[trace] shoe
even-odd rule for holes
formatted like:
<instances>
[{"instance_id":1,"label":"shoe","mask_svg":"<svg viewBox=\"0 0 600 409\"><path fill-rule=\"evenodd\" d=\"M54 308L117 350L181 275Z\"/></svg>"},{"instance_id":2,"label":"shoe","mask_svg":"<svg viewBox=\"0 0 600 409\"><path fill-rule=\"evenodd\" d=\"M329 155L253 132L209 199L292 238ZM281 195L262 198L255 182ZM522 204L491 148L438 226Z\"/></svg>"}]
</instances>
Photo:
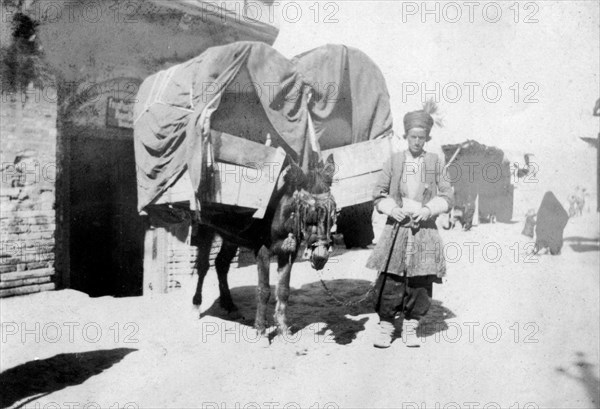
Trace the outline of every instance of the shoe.
<instances>
[{"instance_id":1,"label":"shoe","mask_svg":"<svg viewBox=\"0 0 600 409\"><path fill-rule=\"evenodd\" d=\"M395 327L392 322L385 321L381 321L378 326L378 332L376 335L374 342L374 347L379 348L386 348L390 347L393 340L393 336L395 331Z\"/></svg>"},{"instance_id":2,"label":"shoe","mask_svg":"<svg viewBox=\"0 0 600 409\"><path fill-rule=\"evenodd\" d=\"M406 347L413 348L420 348L422 343L425 341L420 337L417 332L418 332L419 320L413 320L410 322L406 323L406 329L402 331L402 341ZM410 321L410 319L406 318L407 321Z\"/></svg>"}]
</instances>

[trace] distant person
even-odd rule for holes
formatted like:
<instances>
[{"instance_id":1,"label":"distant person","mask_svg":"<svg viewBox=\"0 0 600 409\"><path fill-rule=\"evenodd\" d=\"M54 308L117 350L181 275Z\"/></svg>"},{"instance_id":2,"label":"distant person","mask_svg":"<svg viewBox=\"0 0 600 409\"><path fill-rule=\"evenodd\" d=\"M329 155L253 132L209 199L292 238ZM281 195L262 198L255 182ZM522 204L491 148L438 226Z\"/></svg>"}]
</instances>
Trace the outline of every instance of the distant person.
<instances>
[{"instance_id":1,"label":"distant person","mask_svg":"<svg viewBox=\"0 0 600 409\"><path fill-rule=\"evenodd\" d=\"M568 200L569 202L569 217L582 216L585 205L585 197L587 196L586 189L579 186L575 187L575 193L569 196Z\"/></svg>"},{"instance_id":2,"label":"distant person","mask_svg":"<svg viewBox=\"0 0 600 409\"><path fill-rule=\"evenodd\" d=\"M536 242L534 252L536 254L545 254L549 251L551 255L560 255L563 244L563 236L564 230L568 222L569 215L552 192L546 192L540 205L537 215L536 232L535 230Z\"/></svg>"},{"instance_id":3,"label":"distant person","mask_svg":"<svg viewBox=\"0 0 600 409\"><path fill-rule=\"evenodd\" d=\"M448 216L448 222L447 226L442 227L446 230L454 229L459 222L464 230L464 206L454 206L450 211Z\"/></svg>"},{"instance_id":4,"label":"distant person","mask_svg":"<svg viewBox=\"0 0 600 409\"><path fill-rule=\"evenodd\" d=\"M522 231L522 234L528 237L533 238L534 238L534 231L536 223L536 213L535 209L529 209L526 214L524 227Z\"/></svg>"},{"instance_id":5,"label":"distant person","mask_svg":"<svg viewBox=\"0 0 600 409\"><path fill-rule=\"evenodd\" d=\"M468 231L470 231L473 226L473 222L475 211L475 205L472 203L468 202L465 206L465 210L463 218L464 222L463 226L463 230Z\"/></svg>"},{"instance_id":6,"label":"distant person","mask_svg":"<svg viewBox=\"0 0 600 409\"><path fill-rule=\"evenodd\" d=\"M451 210L449 216L449 220L448 225L442 227L446 230L454 229L457 223L460 223L463 230L466 231L470 231L473 226L473 221L475 210L475 206L471 201L467 201L464 206L454 206Z\"/></svg>"},{"instance_id":7,"label":"distant person","mask_svg":"<svg viewBox=\"0 0 600 409\"><path fill-rule=\"evenodd\" d=\"M589 213L589 202L587 199L587 198L589 194L586 188L582 188L581 191L581 198L582 202L581 207L582 214L585 209L586 213ZM587 203L587 207L586 205Z\"/></svg>"},{"instance_id":8,"label":"distant person","mask_svg":"<svg viewBox=\"0 0 600 409\"><path fill-rule=\"evenodd\" d=\"M408 150L393 153L384 166L373 194L376 210L388 216L386 225L367 263L367 267L380 272L376 282L375 308L380 320L374 346L382 348L389 347L394 338L395 324L401 328L403 319L419 319L426 314L431 303L433 283L441 283L446 271L442 241L436 226L436 219L439 214L446 212L452 207L453 191L447 177L443 177L444 160L437 155L424 150L425 143L431 139L430 132L434 122L430 114L422 110L408 113L404 118L405 138L408 143Z\"/></svg>"}]
</instances>

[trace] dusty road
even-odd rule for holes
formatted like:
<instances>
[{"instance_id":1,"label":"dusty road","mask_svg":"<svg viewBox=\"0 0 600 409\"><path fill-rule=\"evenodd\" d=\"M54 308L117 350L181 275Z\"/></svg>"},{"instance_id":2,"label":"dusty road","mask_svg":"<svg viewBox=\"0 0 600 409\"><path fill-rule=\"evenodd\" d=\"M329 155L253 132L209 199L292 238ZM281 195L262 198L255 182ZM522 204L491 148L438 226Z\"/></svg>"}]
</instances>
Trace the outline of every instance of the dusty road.
<instances>
[{"instance_id":1,"label":"dusty road","mask_svg":"<svg viewBox=\"0 0 600 409\"><path fill-rule=\"evenodd\" d=\"M372 331L378 320L368 306L349 309L337 306L324 292L315 273L305 262L296 265L293 272L290 318L295 334L289 339L275 338L268 349L257 343L253 330L255 270L253 266L235 269L229 274L232 293L245 318L231 322L214 302L218 295L215 273L210 271L205 287L201 320L191 306L192 280L178 292L152 298L89 298L84 294L69 290L1 300L2 336L2 404L35 408L188 408L195 407L284 408L390 407L421 408L597 408L599 404L599 279L598 214L591 213L570 221L565 232L566 242L561 256L526 256L527 238L520 235L522 224L480 225L469 233L456 230L442 233L447 246L449 273L445 284L434 287L434 307L423 323L405 322L405 332L411 339L398 339L387 351L372 348ZM328 264L324 275L339 298L353 298L365 292L375 273L363 268L370 250L338 251ZM420 344L419 348L408 348L407 342Z\"/></svg>"}]
</instances>

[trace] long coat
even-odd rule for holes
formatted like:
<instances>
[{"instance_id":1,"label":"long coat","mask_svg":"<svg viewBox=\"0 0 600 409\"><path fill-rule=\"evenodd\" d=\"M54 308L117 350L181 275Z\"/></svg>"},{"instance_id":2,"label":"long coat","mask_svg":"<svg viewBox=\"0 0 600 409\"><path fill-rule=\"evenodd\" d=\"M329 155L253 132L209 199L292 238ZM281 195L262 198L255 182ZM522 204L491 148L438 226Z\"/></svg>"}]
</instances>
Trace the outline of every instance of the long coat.
<instances>
[{"instance_id":1,"label":"long coat","mask_svg":"<svg viewBox=\"0 0 600 409\"><path fill-rule=\"evenodd\" d=\"M407 270L407 277L424 276L432 276L433 281L440 282L446 271L446 265L443 256L443 244L435 223L437 215L433 215L428 221L422 223L416 228L409 227L405 224L400 226L396 235L394 228L395 220L389 217L375 248L367 262L367 268L398 275L402 275L403 271ZM421 170L419 190L415 199L425 205L435 197L440 197L448 203L448 208L452 208L453 200L453 189L444 170L444 161L435 154L426 152L424 156L424 163ZM402 151L393 154L386 162L373 192L373 197L375 205L384 198L389 197L393 198L397 204L402 204L402 198L407 196L406 185L402 183L402 177L405 166L405 159L406 151ZM390 257L391 245L393 249Z\"/></svg>"}]
</instances>

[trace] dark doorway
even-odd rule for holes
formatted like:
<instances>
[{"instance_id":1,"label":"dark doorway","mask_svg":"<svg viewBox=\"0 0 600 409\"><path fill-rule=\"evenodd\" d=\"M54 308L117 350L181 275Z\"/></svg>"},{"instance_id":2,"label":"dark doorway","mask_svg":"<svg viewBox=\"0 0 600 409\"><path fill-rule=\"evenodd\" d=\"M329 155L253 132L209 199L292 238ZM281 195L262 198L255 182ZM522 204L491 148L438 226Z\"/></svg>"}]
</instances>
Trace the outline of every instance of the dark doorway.
<instances>
[{"instance_id":1,"label":"dark doorway","mask_svg":"<svg viewBox=\"0 0 600 409\"><path fill-rule=\"evenodd\" d=\"M68 126L65 133L70 140L70 271L72 288L94 296L112 295L117 296L141 295L143 279L143 219L137 212L137 190L132 130L116 128L99 129L90 127Z\"/></svg>"}]
</instances>

